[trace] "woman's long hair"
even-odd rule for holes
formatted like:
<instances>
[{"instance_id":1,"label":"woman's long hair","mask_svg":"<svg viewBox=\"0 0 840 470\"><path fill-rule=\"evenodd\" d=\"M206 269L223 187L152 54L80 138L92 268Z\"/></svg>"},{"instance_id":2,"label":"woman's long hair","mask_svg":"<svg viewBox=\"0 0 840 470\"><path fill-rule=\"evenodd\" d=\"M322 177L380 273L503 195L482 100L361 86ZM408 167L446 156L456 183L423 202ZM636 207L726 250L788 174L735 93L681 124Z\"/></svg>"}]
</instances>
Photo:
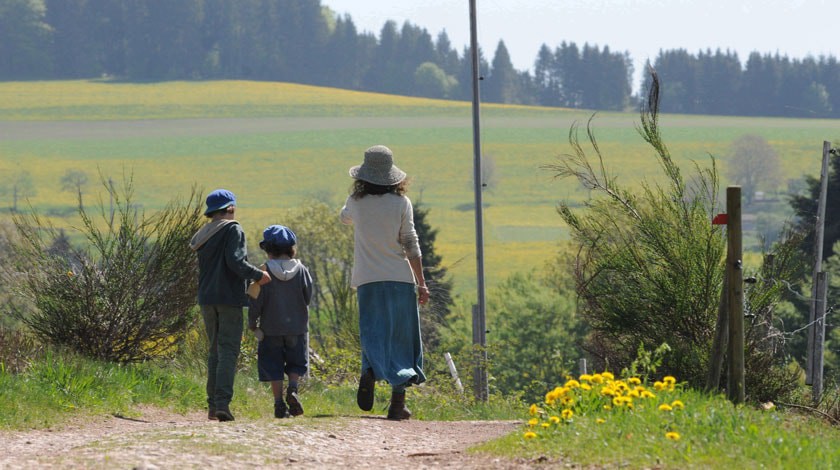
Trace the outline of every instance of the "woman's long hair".
<instances>
[{"instance_id":1,"label":"woman's long hair","mask_svg":"<svg viewBox=\"0 0 840 470\"><path fill-rule=\"evenodd\" d=\"M391 193L401 196L407 192L408 184L408 180L407 178L396 184L386 186L382 185L378 185L359 179L355 179L351 188L351 196L354 199L360 199L368 195L379 195Z\"/></svg>"}]
</instances>

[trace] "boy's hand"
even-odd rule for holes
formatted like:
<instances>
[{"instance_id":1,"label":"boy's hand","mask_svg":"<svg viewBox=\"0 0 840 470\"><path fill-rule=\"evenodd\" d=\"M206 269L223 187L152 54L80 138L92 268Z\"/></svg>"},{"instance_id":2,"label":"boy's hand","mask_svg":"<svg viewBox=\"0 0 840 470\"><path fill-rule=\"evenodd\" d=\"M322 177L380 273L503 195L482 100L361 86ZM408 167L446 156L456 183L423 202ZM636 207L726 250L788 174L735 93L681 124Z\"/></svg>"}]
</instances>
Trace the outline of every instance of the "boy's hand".
<instances>
[{"instance_id":1,"label":"boy's hand","mask_svg":"<svg viewBox=\"0 0 840 470\"><path fill-rule=\"evenodd\" d=\"M426 304L428 301L430 296L430 292L427 286L423 285L425 286L418 286L418 299L420 304Z\"/></svg>"},{"instance_id":2,"label":"boy's hand","mask_svg":"<svg viewBox=\"0 0 840 470\"><path fill-rule=\"evenodd\" d=\"M257 282L260 286L269 283L271 280L271 278L267 271L262 271L263 274L261 280Z\"/></svg>"}]
</instances>

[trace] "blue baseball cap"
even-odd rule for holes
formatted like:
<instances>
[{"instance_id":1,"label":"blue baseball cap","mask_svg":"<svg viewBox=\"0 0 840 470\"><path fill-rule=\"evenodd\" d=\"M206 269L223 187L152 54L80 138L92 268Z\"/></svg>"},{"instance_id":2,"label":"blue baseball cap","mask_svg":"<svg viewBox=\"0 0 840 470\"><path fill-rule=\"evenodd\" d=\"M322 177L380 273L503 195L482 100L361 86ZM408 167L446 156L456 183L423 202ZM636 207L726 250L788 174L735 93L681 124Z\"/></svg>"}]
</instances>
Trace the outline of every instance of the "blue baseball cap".
<instances>
[{"instance_id":1,"label":"blue baseball cap","mask_svg":"<svg viewBox=\"0 0 840 470\"><path fill-rule=\"evenodd\" d=\"M263 230L263 243L269 243L278 246L292 246L296 244L296 235L292 230L282 225L272 225Z\"/></svg>"},{"instance_id":2,"label":"blue baseball cap","mask_svg":"<svg viewBox=\"0 0 840 470\"><path fill-rule=\"evenodd\" d=\"M236 206L236 199L233 193L224 189L218 189L211 192L208 196L206 200L207 209L205 210L204 215L207 215L213 212L232 206Z\"/></svg>"}]
</instances>

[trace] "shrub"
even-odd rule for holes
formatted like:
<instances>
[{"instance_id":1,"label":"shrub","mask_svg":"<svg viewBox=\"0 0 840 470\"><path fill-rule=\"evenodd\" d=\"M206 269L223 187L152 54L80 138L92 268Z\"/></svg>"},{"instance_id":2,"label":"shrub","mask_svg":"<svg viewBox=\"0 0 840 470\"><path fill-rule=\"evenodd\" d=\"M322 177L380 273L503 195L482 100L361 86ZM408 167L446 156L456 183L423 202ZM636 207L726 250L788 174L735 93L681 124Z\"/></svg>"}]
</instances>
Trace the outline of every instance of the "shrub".
<instances>
[{"instance_id":1,"label":"shrub","mask_svg":"<svg viewBox=\"0 0 840 470\"><path fill-rule=\"evenodd\" d=\"M172 352L192 320L191 309L195 304L197 284L197 267L194 254L189 248L189 240L201 224L201 200L195 187L186 202L174 201L161 210L148 215L133 203L133 179L129 176L124 179L123 191L116 191L112 184L105 184L113 203L108 207L100 200L96 219L80 203L78 210L82 225L79 230L87 243L81 247L72 245L63 233L41 219L37 213L16 214L13 219L21 238L14 247L16 252L14 269L21 277L19 294L33 303L34 311L14 310L15 314L43 341L68 347L90 357L119 362L133 362Z\"/></svg>"}]
</instances>

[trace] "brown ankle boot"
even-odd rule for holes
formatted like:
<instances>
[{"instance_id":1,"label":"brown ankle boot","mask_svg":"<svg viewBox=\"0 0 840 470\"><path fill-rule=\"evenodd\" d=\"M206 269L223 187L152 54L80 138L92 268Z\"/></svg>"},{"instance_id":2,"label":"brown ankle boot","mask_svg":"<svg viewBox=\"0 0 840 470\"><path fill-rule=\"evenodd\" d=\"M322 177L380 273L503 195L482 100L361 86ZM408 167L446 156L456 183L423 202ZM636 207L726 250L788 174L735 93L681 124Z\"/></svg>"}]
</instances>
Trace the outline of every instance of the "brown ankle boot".
<instances>
[{"instance_id":1,"label":"brown ankle boot","mask_svg":"<svg viewBox=\"0 0 840 470\"><path fill-rule=\"evenodd\" d=\"M391 396L391 400L387 415L387 419L392 420L407 420L410 418L411 414L410 410L405 406L405 392L399 393L394 392Z\"/></svg>"}]
</instances>

